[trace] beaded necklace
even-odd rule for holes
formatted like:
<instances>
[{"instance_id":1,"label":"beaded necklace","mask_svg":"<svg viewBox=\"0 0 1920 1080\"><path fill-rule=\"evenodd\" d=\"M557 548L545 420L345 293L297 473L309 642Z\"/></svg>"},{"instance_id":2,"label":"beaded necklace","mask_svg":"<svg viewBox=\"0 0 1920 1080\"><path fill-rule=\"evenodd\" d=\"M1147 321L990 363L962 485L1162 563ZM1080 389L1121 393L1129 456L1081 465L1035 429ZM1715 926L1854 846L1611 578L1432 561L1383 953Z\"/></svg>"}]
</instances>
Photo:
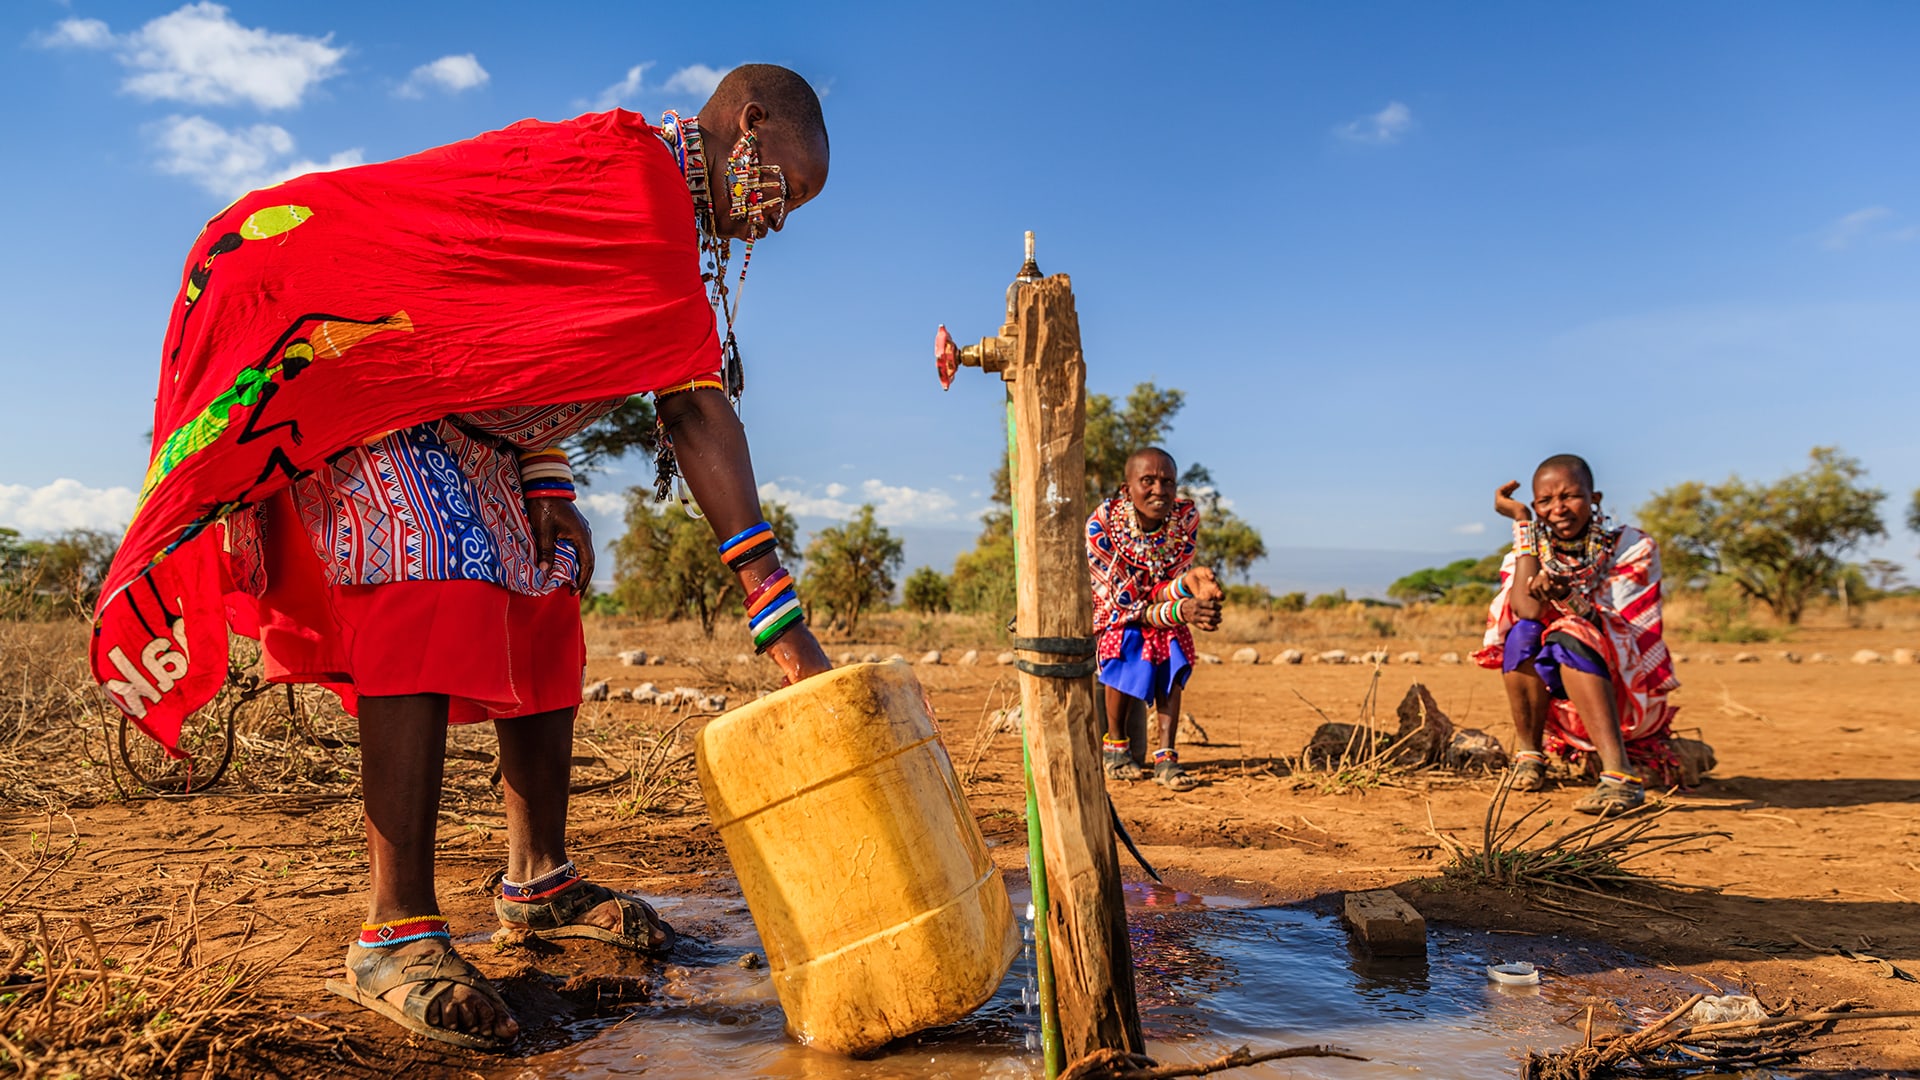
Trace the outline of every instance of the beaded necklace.
<instances>
[{"instance_id":1,"label":"beaded necklace","mask_svg":"<svg viewBox=\"0 0 1920 1080\"><path fill-rule=\"evenodd\" d=\"M1134 504L1123 492L1114 496L1116 503L1125 503L1126 514L1109 514L1115 543L1115 550L1130 562L1146 570L1155 583L1168 579L1179 554L1179 545L1171 542L1172 532L1164 520L1158 529L1149 531L1143 527Z\"/></svg>"},{"instance_id":2,"label":"beaded necklace","mask_svg":"<svg viewBox=\"0 0 1920 1080\"><path fill-rule=\"evenodd\" d=\"M1535 545L1543 572L1571 587L1566 601L1576 614L1585 615L1592 609L1587 595L1610 569L1612 553L1619 535L1619 529L1609 529L1605 516L1597 510L1583 536L1570 542L1561 542L1543 523L1533 522Z\"/></svg>"},{"instance_id":3,"label":"beaded necklace","mask_svg":"<svg viewBox=\"0 0 1920 1080\"><path fill-rule=\"evenodd\" d=\"M674 155L693 200L700 249L706 265L701 278L708 284L710 304L724 323L722 387L738 413L744 391L744 369L734 331L755 240L744 240L743 261L729 303L726 282L731 254L731 239L718 235L703 138L696 117L683 118L676 112L668 109L661 117L660 137ZM666 501L678 486L681 504L692 517L703 517L679 476L671 441L663 422L656 418L656 499Z\"/></svg>"}]
</instances>

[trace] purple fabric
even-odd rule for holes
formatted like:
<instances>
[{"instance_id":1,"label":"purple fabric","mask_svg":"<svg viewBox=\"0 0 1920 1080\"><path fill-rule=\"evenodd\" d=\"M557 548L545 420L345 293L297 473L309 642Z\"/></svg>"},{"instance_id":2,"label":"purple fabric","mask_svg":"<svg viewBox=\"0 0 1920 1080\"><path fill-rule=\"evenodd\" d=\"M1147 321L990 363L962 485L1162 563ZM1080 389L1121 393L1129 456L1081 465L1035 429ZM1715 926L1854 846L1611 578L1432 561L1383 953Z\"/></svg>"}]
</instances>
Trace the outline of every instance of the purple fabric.
<instances>
[{"instance_id":1,"label":"purple fabric","mask_svg":"<svg viewBox=\"0 0 1920 1080\"><path fill-rule=\"evenodd\" d=\"M1508 633L1504 642L1502 671L1511 673L1531 659L1537 673L1553 698L1567 699L1561 669L1566 668L1604 679L1610 677L1606 665L1587 648L1568 635L1546 633L1545 625L1536 620L1518 619Z\"/></svg>"},{"instance_id":2,"label":"purple fabric","mask_svg":"<svg viewBox=\"0 0 1920 1080\"><path fill-rule=\"evenodd\" d=\"M1122 633L1121 656L1101 661L1099 673L1100 682L1129 696L1152 703L1164 699L1173 689L1184 686L1192 666L1176 636L1169 641L1169 660L1157 663L1151 662L1143 657L1144 639L1138 627L1127 626Z\"/></svg>"}]
</instances>

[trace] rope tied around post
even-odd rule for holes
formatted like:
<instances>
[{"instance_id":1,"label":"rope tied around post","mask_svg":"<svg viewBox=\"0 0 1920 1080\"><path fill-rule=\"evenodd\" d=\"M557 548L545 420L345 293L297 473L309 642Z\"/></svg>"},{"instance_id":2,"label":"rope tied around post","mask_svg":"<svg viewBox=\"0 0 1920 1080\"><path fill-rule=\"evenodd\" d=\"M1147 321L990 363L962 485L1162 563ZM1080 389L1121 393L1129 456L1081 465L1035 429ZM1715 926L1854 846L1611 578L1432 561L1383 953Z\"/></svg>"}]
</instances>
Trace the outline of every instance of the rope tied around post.
<instances>
[{"instance_id":1,"label":"rope tied around post","mask_svg":"<svg viewBox=\"0 0 1920 1080\"><path fill-rule=\"evenodd\" d=\"M1098 640L1092 637L1024 637L1016 635L1012 640L1015 650L1075 658L1076 662L1043 664L1017 657L1014 664L1017 670L1037 677L1059 679L1080 679L1092 676L1099 668L1095 655Z\"/></svg>"}]
</instances>

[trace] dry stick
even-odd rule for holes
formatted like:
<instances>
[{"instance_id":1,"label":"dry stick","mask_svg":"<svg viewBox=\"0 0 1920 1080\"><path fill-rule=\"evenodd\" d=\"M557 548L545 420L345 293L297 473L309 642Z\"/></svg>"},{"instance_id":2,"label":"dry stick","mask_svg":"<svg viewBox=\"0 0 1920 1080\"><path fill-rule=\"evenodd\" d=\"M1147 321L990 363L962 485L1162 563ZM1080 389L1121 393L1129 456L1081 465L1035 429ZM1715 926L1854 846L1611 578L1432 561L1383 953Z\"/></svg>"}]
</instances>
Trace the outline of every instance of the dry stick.
<instances>
[{"instance_id":1,"label":"dry stick","mask_svg":"<svg viewBox=\"0 0 1920 1080\"><path fill-rule=\"evenodd\" d=\"M1313 1057L1343 1058L1348 1060L1365 1061L1369 1059L1352 1054L1341 1048L1323 1045L1272 1050L1254 1053L1246 1045L1207 1062L1113 1069L1110 1065L1103 1069L1091 1059L1084 1059L1062 1073L1062 1080L1077 1076L1090 1080L1171 1080L1175 1078L1199 1076L1276 1060ZM1094 1066L1083 1072L1075 1073L1082 1064ZM1125 1055L1120 1060L1137 1060L1137 1055Z\"/></svg>"}]
</instances>

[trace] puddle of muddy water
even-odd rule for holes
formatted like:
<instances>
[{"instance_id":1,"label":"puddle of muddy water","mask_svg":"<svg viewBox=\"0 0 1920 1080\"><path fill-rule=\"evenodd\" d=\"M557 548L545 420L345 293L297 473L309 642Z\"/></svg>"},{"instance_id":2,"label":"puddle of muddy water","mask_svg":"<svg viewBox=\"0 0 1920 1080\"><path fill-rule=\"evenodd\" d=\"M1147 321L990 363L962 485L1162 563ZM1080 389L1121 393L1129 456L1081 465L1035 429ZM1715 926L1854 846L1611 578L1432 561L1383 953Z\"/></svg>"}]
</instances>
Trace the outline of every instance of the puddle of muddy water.
<instances>
[{"instance_id":1,"label":"puddle of muddy water","mask_svg":"<svg viewBox=\"0 0 1920 1080\"><path fill-rule=\"evenodd\" d=\"M1164 1063L1206 1060L1234 1048L1333 1043L1370 1058L1368 1062L1300 1058L1233 1072L1236 1077L1361 1078L1421 1075L1467 1080L1513 1076L1524 1048L1556 1048L1580 1037L1564 1020L1596 1005L1596 1034L1631 1018L1614 1003L1670 1000L1698 988L1658 972L1622 971L1632 960L1547 937L1505 936L1436 928L1430 932L1429 962L1375 962L1351 953L1338 919L1297 908L1254 907L1226 897L1199 897L1158 886L1129 885L1129 920L1143 1023L1152 1056ZM615 1018L578 1023L564 1047L520 1059L493 1072L503 1080L561 1077L728 1077L955 1080L1040 1077L1031 951L1025 951L993 999L968 1020L894 1044L873 1060L852 1060L802 1047L788 1037L764 967L743 967L736 961L760 948L750 919L739 901L667 899L657 906L689 939L661 974L653 1000ZM1514 960L1535 962L1544 971L1543 985L1515 990L1488 983L1486 964Z\"/></svg>"}]
</instances>

